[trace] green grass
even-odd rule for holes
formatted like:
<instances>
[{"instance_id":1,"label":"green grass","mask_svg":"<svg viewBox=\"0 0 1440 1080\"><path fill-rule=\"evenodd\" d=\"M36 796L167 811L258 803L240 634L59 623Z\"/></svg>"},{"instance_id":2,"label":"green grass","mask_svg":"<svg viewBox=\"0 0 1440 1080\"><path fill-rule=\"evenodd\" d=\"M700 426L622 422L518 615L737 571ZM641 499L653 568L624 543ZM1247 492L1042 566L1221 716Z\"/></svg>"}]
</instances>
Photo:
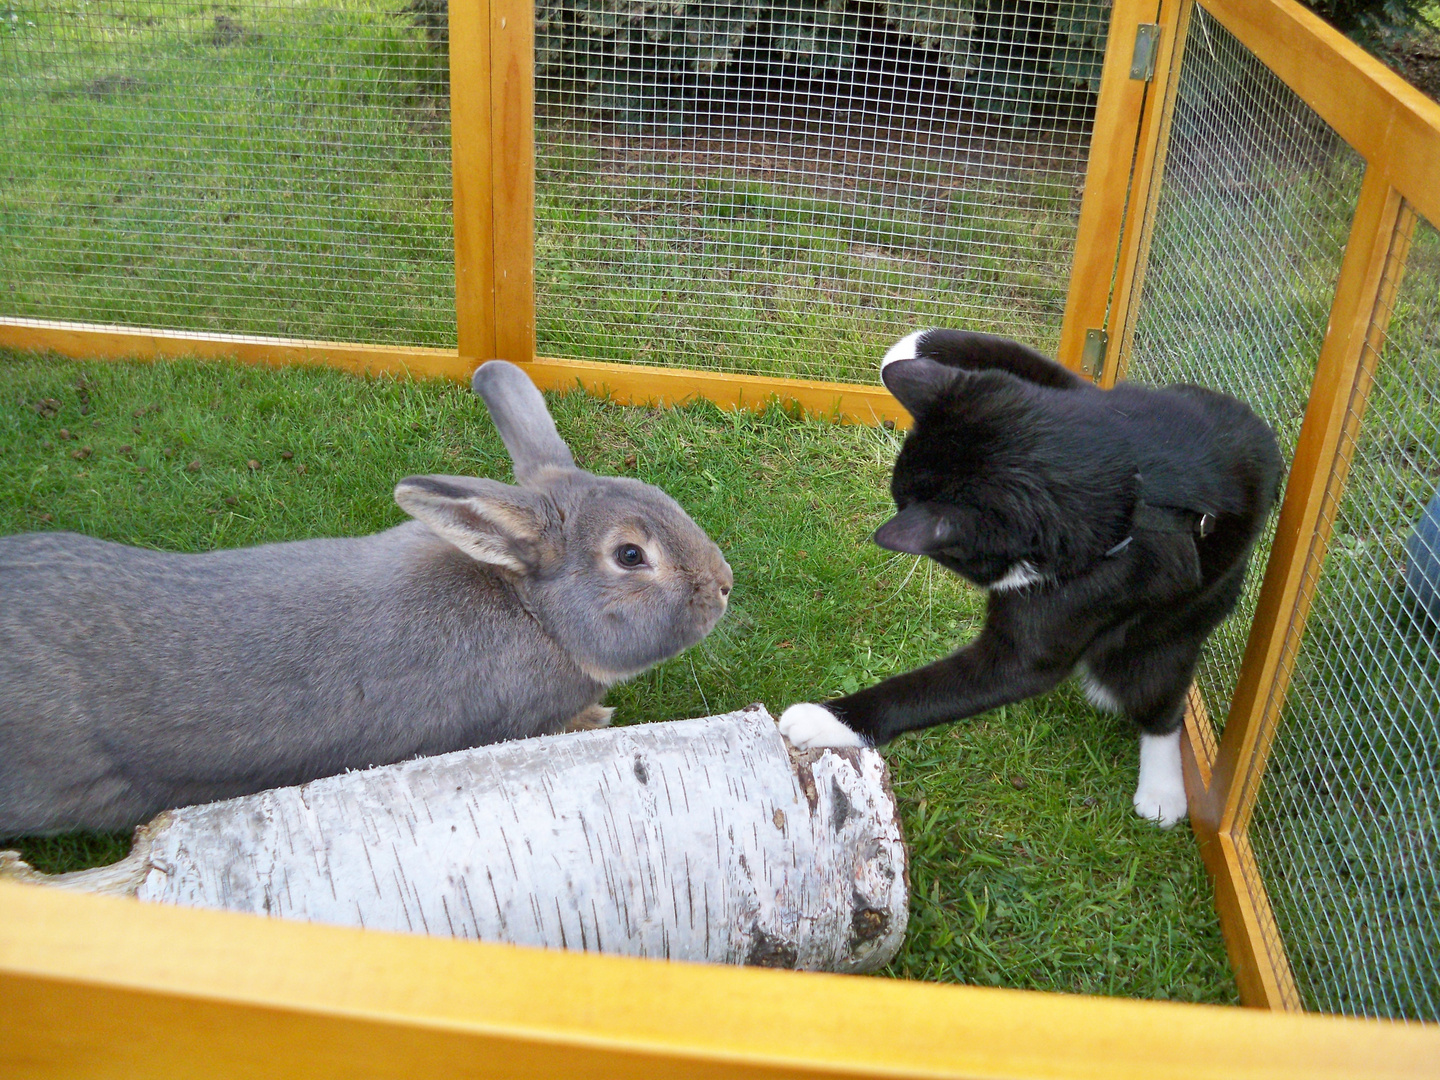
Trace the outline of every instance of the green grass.
<instances>
[{"instance_id":1,"label":"green grass","mask_svg":"<svg viewBox=\"0 0 1440 1080\"><path fill-rule=\"evenodd\" d=\"M0 306L6 313L191 329L429 345L453 344L455 332L448 117L440 61L418 45L393 4L346 1L266 7L115 0L3 0L18 18L0 33L0 133L8 146L0 172Z\"/></svg>"},{"instance_id":2,"label":"green grass","mask_svg":"<svg viewBox=\"0 0 1440 1080\"><path fill-rule=\"evenodd\" d=\"M1236 997L1205 874L1188 827L1163 832L1135 817L1129 805L1136 763L1134 736L1067 687L1034 702L901 739L886 749L911 851L912 917L906 944L890 971L900 977L1192 1001L1231 1002ZM483 408L465 388L446 384L366 381L319 369L266 370L223 364L102 365L0 353L0 533L65 528L123 542L184 551L303 537L364 533L402 520L389 495L397 478L416 472L463 472L509 479L508 462ZM890 511L886 478L899 441L895 433L767 413L723 413L705 404L665 411L620 407L575 394L550 398L558 426L582 465L600 473L630 473L670 491L720 544L737 575L731 612L706 642L610 693L620 723L709 715L761 699L775 713L791 702L826 697L936 658L973 634L982 611L980 595L938 568L878 550L868 536ZM105 861L123 851L123 838L82 836L20 842L25 855L52 872Z\"/></svg>"},{"instance_id":3,"label":"green grass","mask_svg":"<svg viewBox=\"0 0 1440 1080\"><path fill-rule=\"evenodd\" d=\"M170 0L0 0L0 314L336 340L443 346L455 344L449 106L444 66L391 0L299 0L281 5ZM904 129L866 128L869 162L857 162L793 127L775 169L756 165L748 141L700 156L636 139L617 150L613 131L572 113L542 112L537 135L537 331L542 354L803 375L868 380L878 351L919 322L964 324L1054 347L1063 310L1084 158L1073 134L1035 131L1023 145L985 136L939 150Z\"/></svg>"},{"instance_id":4,"label":"green grass","mask_svg":"<svg viewBox=\"0 0 1440 1080\"><path fill-rule=\"evenodd\" d=\"M933 202L896 195L911 178L897 178L839 196L783 178L758 181L728 170L696 177L693 164L656 161L641 150L638 161L618 160L576 141L539 195L537 238L538 329L542 352L566 356L662 363L679 354L692 366L870 382L878 352L915 325L963 325L1054 347L1063 308L1074 235L1073 188L1021 169L1006 178L956 179L956 190Z\"/></svg>"}]
</instances>

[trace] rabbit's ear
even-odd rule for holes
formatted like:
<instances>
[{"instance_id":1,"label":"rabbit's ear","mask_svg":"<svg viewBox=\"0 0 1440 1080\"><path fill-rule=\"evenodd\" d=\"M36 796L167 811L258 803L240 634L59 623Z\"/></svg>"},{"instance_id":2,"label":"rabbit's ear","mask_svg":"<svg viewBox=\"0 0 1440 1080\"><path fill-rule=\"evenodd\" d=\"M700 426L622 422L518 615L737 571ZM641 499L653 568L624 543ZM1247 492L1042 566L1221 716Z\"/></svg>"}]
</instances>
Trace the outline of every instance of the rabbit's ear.
<instances>
[{"instance_id":1,"label":"rabbit's ear","mask_svg":"<svg viewBox=\"0 0 1440 1080\"><path fill-rule=\"evenodd\" d=\"M472 376L472 389L484 400L512 460L517 483L531 485L545 469L569 470L575 467L571 452L560 437L538 389L523 371L507 361L494 360L483 364Z\"/></svg>"},{"instance_id":2,"label":"rabbit's ear","mask_svg":"<svg viewBox=\"0 0 1440 1080\"><path fill-rule=\"evenodd\" d=\"M444 476L409 476L398 483L393 496L400 507L445 540L480 562L522 574L537 567L543 555L548 514L542 496L493 480Z\"/></svg>"}]
</instances>

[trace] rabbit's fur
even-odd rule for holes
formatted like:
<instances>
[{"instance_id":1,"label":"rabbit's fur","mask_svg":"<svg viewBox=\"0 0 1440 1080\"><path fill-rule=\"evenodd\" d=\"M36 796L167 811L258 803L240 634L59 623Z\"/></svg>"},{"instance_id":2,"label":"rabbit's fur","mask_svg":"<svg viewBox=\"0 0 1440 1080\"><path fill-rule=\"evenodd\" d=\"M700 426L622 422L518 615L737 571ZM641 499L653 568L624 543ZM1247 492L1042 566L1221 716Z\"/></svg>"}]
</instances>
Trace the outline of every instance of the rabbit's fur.
<instances>
[{"instance_id":1,"label":"rabbit's fur","mask_svg":"<svg viewBox=\"0 0 1440 1080\"><path fill-rule=\"evenodd\" d=\"M226 798L343 771L606 721L598 702L608 687L700 641L722 616L733 579L717 546L665 493L634 479L597 477L576 468L535 387L518 367L492 360L473 377L514 462L518 486L469 477L417 476L400 481L394 498L415 520L366 538L309 540L198 554L163 554L61 532L0 537L0 835L129 827L168 807Z\"/></svg>"}]
</instances>

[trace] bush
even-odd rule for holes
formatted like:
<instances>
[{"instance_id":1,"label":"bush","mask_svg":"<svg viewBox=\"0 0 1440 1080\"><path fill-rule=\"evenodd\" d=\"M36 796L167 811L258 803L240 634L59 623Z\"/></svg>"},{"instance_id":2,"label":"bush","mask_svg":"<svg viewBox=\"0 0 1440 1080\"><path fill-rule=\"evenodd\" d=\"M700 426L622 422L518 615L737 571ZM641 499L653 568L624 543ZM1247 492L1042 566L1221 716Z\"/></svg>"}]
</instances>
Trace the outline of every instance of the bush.
<instances>
[{"instance_id":1,"label":"bush","mask_svg":"<svg viewBox=\"0 0 1440 1080\"><path fill-rule=\"evenodd\" d=\"M1433 7L1433 0L1302 0L1307 6L1342 32L1363 44L1373 45L1387 42L1419 26L1429 24L1426 7Z\"/></svg>"},{"instance_id":2,"label":"bush","mask_svg":"<svg viewBox=\"0 0 1440 1080\"><path fill-rule=\"evenodd\" d=\"M862 77L878 90L923 88L1010 124L1027 125L1043 117L1091 105L1098 87L1108 11L1096 0L934 0L706 0L536 0L536 73L546 86L635 123L652 123L673 106L677 92L696 96L756 83L835 87ZM406 10L437 47L444 47L446 0L412 0Z\"/></svg>"}]
</instances>

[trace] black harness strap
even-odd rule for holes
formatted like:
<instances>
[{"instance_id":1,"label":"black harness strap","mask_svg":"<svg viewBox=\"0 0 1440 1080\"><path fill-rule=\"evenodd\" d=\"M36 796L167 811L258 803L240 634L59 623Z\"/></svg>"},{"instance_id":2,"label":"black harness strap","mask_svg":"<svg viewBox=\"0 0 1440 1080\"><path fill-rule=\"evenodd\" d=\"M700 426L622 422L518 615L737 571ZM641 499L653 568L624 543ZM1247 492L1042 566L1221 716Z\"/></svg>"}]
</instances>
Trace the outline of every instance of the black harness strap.
<instances>
[{"instance_id":1,"label":"black harness strap","mask_svg":"<svg viewBox=\"0 0 1440 1080\"><path fill-rule=\"evenodd\" d=\"M1215 516L1207 512L1167 506L1154 506L1147 503L1141 498L1131 520L1131 529L1155 532L1192 535L1195 539L1202 539L1213 533L1215 526ZM1107 558L1117 555L1130 545L1134 538L1132 533L1105 553Z\"/></svg>"},{"instance_id":2,"label":"black harness strap","mask_svg":"<svg viewBox=\"0 0 1440 1080\"><path fill-rule=\"evenodd\" d=\"M1197 538L1205 538L1214 531L1215 520L1213 515L1207 512L1171 507L1149 505L1142 499L1132 519L1132 528L1158 532L1194 534Z\"/></svg>"}]
</instances>

